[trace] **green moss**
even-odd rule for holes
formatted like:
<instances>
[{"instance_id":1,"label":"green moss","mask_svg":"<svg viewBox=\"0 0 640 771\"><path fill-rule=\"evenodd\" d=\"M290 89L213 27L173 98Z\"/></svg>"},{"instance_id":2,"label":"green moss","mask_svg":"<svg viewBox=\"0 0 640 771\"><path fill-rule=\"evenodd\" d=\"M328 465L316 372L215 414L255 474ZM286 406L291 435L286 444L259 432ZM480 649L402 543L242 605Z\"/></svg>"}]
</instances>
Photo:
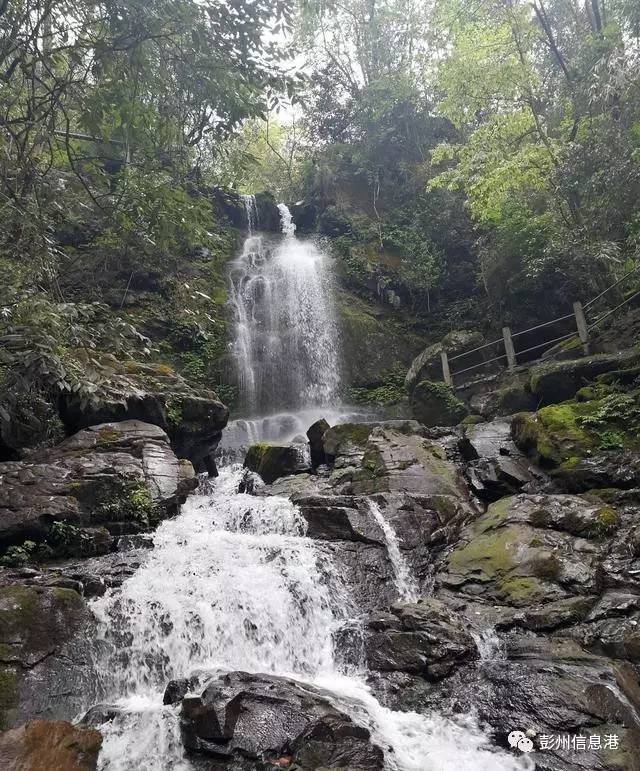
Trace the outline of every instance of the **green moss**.
<instances>
[{"instance_id":1,"label":"green moss","mask_svg":"<svg viewBox=\"0 0 640 771\"><path fill-rule=\"evenodd\" d=\"M462 574L475 574L475 577L485 581L493 579L512 570L515 566L513 553L517 544L517 529L505 528L494 532L486 532L474 538L464 546L455 550L449 557L449 567L452 572Z\"/></svg>"},{"instance_id":2,"label":"green moss","mask_svg":"<svg viewBox=\"0 0 640 771\"><path fill-rule=\"evenodd\" d=\"M18 689L18 675L15 668L8 666L0 666L0 731L5 730L9 727L9 718L8 713L15 709L18 703L19 694Z\"/></svg>"},{"instance_id":3,"label":"green moss","mask_svg":"<svg viewBox=\"0 0 640 771\"><path fill-rule=\"evenodd\" d=\"M98 445L109 445L114 443L121 439L121 433L114 428L109 426L104 426L97 432L97 441Z\"/></svg>"},{"instance_id":4,"label":"green moss","mask_svg":"<svg viewBox=\"0 0 640 771\"><path fill-rule=\"evenodd\" d=\"M617 512L612 508L608 506L604 506L596 512L596 518L604 534L616 529L620 524L620 518Z\"/></svg>"},{"instance_id":5,"label":"green moss","mask_svg":"<svg viewBox=\"0 0 640 771\"><path fill-rule=\"evenodd\" d=\"M517 577L508 577L499 583L499 592L503 599L516 606L524 604L528 604L535 600L537 596L543 594L541 585L537 579L532 577Z\"/></svg>"},{"instance_id":6,"label":"green moss","mask_svg":"<svg viewBox=\"0 0 640 771\"><path fill-rule=\"evenodd\" d=\"M480 415L471 414L466 417L462 420L462 425L467 426L471 425L475 425L486 422L485 418Z\"/></svg>"}]
</instances>

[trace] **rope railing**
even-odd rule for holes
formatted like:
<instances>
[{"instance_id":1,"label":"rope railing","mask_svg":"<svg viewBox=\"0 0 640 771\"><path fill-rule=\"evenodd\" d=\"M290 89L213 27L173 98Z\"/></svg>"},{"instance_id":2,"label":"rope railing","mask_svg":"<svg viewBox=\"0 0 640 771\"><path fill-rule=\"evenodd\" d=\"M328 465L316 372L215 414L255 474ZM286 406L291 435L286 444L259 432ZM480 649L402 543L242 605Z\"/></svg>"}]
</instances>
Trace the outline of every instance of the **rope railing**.
<instances>
[{"instance_id":1,"label":"rope railing","mask_svg":"<svg viewBox=\"0 0 640 771\"><path fill-rule=\"evenodd\" d=\"M640 296L639 290L611 309L603 313L588 324L585 315L585 309L592 309L593 305L610 291L640 270L640 264L583 305L578 300L573 305L573 312L513 333L508 326L503 327L503 337L449 357L445 349L441 353L443 376L444 381L450 385L454 385L453 378L506 359L508 369L514 369L517 365L517 357L531 353L542 348L547 348L573 338L581 344L585 355L589 355L589 332L621 308ZM521 336L574 318L575 330L521 350L516 351L513 340ZM500 344L504 346L504 353L452 372L449 364ZM564 349L558 349L549 356L543 355L527 364L532 364L543 359L547 360Z\"/></svg>"}]
</instances>

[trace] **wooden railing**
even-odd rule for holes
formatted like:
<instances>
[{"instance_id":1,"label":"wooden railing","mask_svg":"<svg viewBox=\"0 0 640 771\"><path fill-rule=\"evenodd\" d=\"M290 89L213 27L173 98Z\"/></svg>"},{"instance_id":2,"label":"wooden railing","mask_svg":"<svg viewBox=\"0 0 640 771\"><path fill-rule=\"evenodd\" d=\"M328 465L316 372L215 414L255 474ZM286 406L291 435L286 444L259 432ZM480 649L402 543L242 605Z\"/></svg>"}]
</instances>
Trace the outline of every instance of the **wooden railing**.
<instances>
[{"instance_id":1,"label":"wooden railing","mask_svg":"<svg viewBox=\"0 0 640 771\"><path fill-rule=\"evenodd\" d=\"M621 308L640 296L640 289L612 308L605 311L588 321L587 315L592 314L595 304L609 292L631 276L640 270L640 264L584 305L579 301L574 302L572 312L523 330L513 333L508 325L502 328L502 337L451 357L445 349L441 353L443 381L455 388L455 378L472 371L505 360L507 369L512 370L518 366L518 357L530 356L534 352L542 348L546 349L572 338L581 344L583 355L590 355L590 333L603 321ZM518 351L515 341L522 336L571 319L574 320L575 327L572 331ZM500 346L503 352L498 355L452 372L452 366L456 362L461 363L463 359L495 346ZM530 365L551 357L544 354L540 357L527 359L524 363Z\"/></svg>"}]
</instances>

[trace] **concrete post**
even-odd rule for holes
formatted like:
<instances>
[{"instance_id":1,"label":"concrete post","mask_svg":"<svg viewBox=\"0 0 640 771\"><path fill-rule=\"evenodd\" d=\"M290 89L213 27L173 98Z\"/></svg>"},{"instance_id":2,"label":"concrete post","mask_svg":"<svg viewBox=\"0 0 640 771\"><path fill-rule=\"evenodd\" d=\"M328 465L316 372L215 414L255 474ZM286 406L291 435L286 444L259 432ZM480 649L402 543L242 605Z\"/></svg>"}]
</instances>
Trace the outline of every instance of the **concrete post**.
<instances>
[{"instance_id":1,"label":"concrete post","mask_svg":"<svg viewBox=\"0 0 640 771\"><path fill-rule=\"evenodd\" d=\"M509 369L515 369L517 362L515 349L513 343L511 332L509 327L503 327L502 330L507 361Z\"/></svg>"},{"instance_id":2,"label":"concrete post","mask_svg":"<svg viewBox=\"0 0 640 771\"><path fill-rule=\"evenodd\" d=\"M444 381L448 386L453 386L453 383L450 371L448 358L447 353L444 349L441 353L441 357L443 376Z\"/></svg>"},{"instance_id":3,"label":"concrete post","mask_svg":"<svg viewBox=\"0 0 640 771\"><path fill-rule=\"evenodd\" d=\"M584 355L589 355L589 335L583 307L580 301L575 301L573 307L578 333L583 346Z\"/></svg>"}]
</instances>

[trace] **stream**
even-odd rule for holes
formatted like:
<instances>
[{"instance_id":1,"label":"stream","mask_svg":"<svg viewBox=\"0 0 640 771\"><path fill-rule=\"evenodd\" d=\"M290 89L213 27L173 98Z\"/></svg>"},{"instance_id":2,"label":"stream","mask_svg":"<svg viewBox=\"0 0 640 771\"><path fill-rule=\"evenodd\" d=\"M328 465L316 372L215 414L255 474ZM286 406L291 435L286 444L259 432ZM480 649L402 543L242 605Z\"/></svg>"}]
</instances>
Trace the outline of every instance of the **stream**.
<instances>
[{"instance_id":1,"label":"stream","mask_svg":"<svg viewBox=\"0 0 640 771\"><path fill-rule=\"evenodd\" d=\"M373 741L384 750L385 766L391 771L514 771L531 768L531 763L496 749L471 715L453 720L442 715L392 711L379 702L367 684L368 673L363 656L342 656L340 630L362 628L364 619L349 589L348 569L330 543L305 537L306 522L289 498L237 493L243 468L228 455L216 480L204 482L175 518L162 523L153 535L153 547L134 574L118 587L91 602L101 633L98 669L101 690L112 714L99 726L104 736L99 768L103 771L164 771L215 767L185 754L180 734L179 706L163 706L163 694L169 681L202 673L238 671L279 675L322 688L333 704L371 732ZM235 422L236 445L265 438L264 426L281 437L307 428L313 415L331 416L334 422L349 412L338 404L339 356L331 306L329 260L314 244L296 239L288 210L282 206L283 235L279 241L256 234L256 214L250 197L246 202L251 230L241 254L230 270L230 292L236 320L234 339L246 417L244 432ZM402 555L395 533L373 501L370 508L384 535L398 599L416 600L419 587Z\"/></svg>"}]
</instances>

